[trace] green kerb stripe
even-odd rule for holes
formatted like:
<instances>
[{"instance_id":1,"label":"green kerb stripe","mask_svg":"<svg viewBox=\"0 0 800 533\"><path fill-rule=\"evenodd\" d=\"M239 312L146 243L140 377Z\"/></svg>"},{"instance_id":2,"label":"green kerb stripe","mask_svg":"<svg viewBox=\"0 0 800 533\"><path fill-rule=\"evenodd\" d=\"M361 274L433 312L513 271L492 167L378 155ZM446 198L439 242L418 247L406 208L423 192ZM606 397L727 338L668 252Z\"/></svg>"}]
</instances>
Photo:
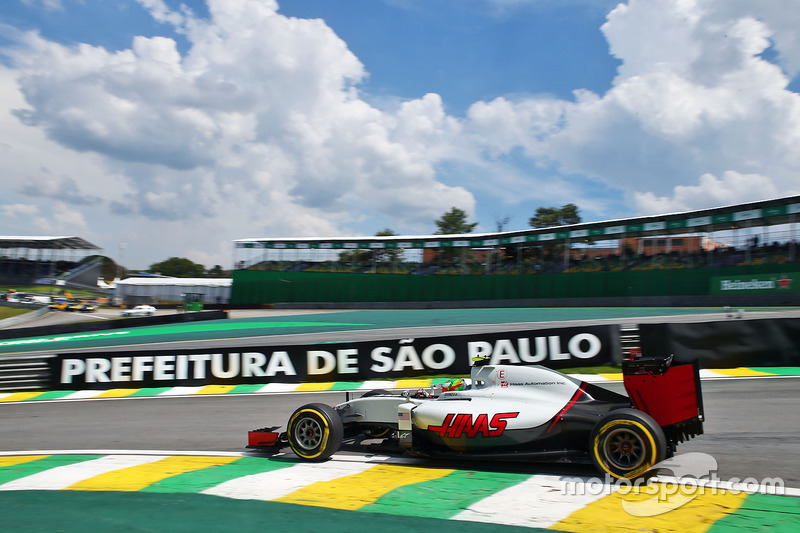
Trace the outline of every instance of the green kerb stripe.
<instances>
[{"instance_id":1,"label":"green kerb stripe","mask_svg":"<svg viewBox=\"0 0 800 533\"><path fill-rule=\"evenodd\" d=\"M350 511L250 500L239 500L196 494L146 494L138 492L51 491L0 491L0 506L5 512L2 518L3 531L23 532L34 531L58 531L64 533L84 533L88 531L117 532L167 532L176 533L218 532L298 532L353 533L361 531L393 531L455 533L529 533L546 530L477 523L415 518L410 516L373 515L365 525L363 515Z\"/></svg>"},{"instance_id":2,"label":"green kerb stripe","mask_svg":"<svg viewBox=\"0 0 800 533\"><path fill-rule=\"evenodd\" d=\"M751 367L748 369L752 370L779 375L794 376L800 376L800 368L776 367Z\"/></svg>"},{"instance_id":3,"label":"green kerb stripe","mask_svg":"<svg viewBox=\"0 0 800 533\"><path fill-rule=\"evenodd\" d=\"M758 494L752 494L747 497L741 507L732 514L718 521L709 529L707 533L720 533L750 531L768 531L772 533L796 533L800 524L800 498L796 497Z\"/></svg>"},{"instance_id":4,"label":"green kerb stripe","mask_svg":"<svg viewBox=\"0 0 800 533\"><path fill-rule=\"evenodd\" d=\"M337 382L328 390L332 391L355 390L359 389L359 387L363 385L363 382Z\"/></svg>"},{"instance_id":5,"label":"green kerb stripe","mask_svg":"<svg viewBox=\"0 0 800 533\"><path fill-rule=\"evenodd\" d=\"M358 512L408 515L431 518L449 518L464 510L470 505L497 492L522 482L530 478L530 474L466 471L456 471L444 477L431 481L398 488L381 497L374 503L361 508Z\"/></svg>"},{"instance_id":6,"label":"green kerb stripe","mask_svg":"<svg viewBox=\"0 0 800 533\"><path fill-rule=\"evenodd\" d=\"M241 384L234 387L228 394L254 393L255 393L265 386L265 384Z\"/></svg>"},{"instance_id":7,"label":"green kerb stripe","mask_svg":"<svg viewBox=\"0 0 800 533\"><path fill-rule=\"evenodd\" d=\"M140 389L134 393L127 397L143 397L156 396L164 392L171 390L174 387L160 387L158 388L146 388Z\"/></svg>"},{"instance_id":8,"label":"green kerb stripe","mask_svg":"<svg viewBox=\"0 0 800 533\"><path fill-rule=\"evenodd\" d=\"M243 457L226 465L220 465L184 473L164 479L138 492L181 493L195 493L215 486L232 479L254 474L278 470L289 467L294 466L297 462L279 461L267 458L255 457Z\"/></svg>"},{"instance_id":9,"label":"green kerb stripe","mask_svg":"<svg viewBox=\"0 0 800 533\"><path fill-rule=\"evenodd\" d=\"M63 398L67 396L76 392L77 391L68 390L70 391L50 391L35 397L31 399L25 401L38 400L55 400Z\"/></svg>"}]
</instances>

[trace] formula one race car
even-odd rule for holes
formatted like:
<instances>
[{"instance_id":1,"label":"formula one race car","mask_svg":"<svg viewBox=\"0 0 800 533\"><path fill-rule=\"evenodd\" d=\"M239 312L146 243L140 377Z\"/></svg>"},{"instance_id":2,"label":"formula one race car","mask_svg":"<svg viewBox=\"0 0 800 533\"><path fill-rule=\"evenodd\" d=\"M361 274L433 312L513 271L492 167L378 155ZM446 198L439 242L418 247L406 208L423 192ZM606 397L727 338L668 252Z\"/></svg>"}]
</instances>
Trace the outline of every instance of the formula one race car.
<instances>
[{"instance_id":1,"label":"formula one race car","mask_svg":"<svg viewBox=\"0 0 800 533\"><path fill-rule=\"evenodd\" d=\"M445 387L402 392L371 391L333 407L319 403L304 405L291 414L286 432L276 432L277 426L249 432L249 447L277 450L288 446L302 460L319 461L327 459L344 444L364 443L372 439L384 439L379 447L419 456L453 458L593 462L601 471L618 478L635 478L674 453L677 444L702 433L703 409L697 363L674 365L671 356L666 359L640 359L623 363L623 378L628 397L540 366L489 365L486 360L476 361L471 371L471 385L448 382Z\"/></svg>"}]
</instances>

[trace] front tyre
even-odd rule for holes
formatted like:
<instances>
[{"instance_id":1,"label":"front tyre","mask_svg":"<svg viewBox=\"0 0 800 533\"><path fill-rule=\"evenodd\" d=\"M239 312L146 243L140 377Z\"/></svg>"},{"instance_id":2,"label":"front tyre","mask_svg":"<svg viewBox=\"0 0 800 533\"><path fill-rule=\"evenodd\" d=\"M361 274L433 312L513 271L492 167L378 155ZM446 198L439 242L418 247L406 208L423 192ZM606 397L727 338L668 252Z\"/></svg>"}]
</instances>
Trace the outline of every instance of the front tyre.
<instances>
[{"instance_id":1,"label":"front tyre","mask_svg":"<svg viewBox=\"0 0 800 533\"><path fill-rule=\"evenodd\" d=\"M596 467L616 478L632 479L643 475L655 465L665 459L667 452L666 438L661 427L646 413L633 409L621 409L610 412L601 419L592 431L590 442L590 454Z\"/></svg>"},{"instance_id":2,"label":"front tyre","mask_svg":"<svg viewBox=\"0 0 800 533\"><path fill-rule=\"evenodd\" d=\"M327 405L319 403L311 403L298 408L289 419L287 435L290 447L297 456L307 461L324 461L337 451L341 445L344 431L341 419L334 409Z\"/></svg>"}]
</instances>

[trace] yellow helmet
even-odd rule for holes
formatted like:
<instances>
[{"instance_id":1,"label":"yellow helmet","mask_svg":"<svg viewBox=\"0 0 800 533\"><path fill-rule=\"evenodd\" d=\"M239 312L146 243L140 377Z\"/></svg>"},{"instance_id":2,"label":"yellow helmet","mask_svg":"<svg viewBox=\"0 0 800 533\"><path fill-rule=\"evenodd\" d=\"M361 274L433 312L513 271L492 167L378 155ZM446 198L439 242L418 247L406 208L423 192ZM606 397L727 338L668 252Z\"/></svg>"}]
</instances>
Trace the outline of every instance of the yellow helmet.
<instances>
[{"instance_id":1,"label":"yellow helmet","mask_svg":"<svg viewBox=\"0 0 800 533\"><path fill-rule=\"evenodd\" d=\"M465 390L466 386L464 379L460 378L456 378L447 381L443 384L442 389L443 392L456 391Z\"/></svg>"}]
</instances>

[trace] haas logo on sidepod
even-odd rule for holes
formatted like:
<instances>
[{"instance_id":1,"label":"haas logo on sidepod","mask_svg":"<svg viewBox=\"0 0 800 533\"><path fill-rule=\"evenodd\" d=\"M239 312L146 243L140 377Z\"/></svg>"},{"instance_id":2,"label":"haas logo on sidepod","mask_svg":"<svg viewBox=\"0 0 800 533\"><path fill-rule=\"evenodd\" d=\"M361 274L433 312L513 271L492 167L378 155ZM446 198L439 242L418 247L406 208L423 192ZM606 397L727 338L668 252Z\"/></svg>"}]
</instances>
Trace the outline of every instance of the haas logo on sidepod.
<instances>
[{"instance_id":1,"label":"haas logo on sidepod","mask_svg":"<svg viewBox=\"0 0 800 533\"><path fill-rule=\"evenodd\" d=\"M479 433L485 437L501 436L507 425L506 419L515 418L519 415L519 412L510 412L508 413L498 413L493 416L490 422L487 414L479 414L473 419L473 414L459 414L451 413L446 415L442 425L439 426L429 425L427 429L436 433L442 437L448 437L455 438L460 437L465 434L469 437L476 437Z\"/></svg>"}]
</instances>

